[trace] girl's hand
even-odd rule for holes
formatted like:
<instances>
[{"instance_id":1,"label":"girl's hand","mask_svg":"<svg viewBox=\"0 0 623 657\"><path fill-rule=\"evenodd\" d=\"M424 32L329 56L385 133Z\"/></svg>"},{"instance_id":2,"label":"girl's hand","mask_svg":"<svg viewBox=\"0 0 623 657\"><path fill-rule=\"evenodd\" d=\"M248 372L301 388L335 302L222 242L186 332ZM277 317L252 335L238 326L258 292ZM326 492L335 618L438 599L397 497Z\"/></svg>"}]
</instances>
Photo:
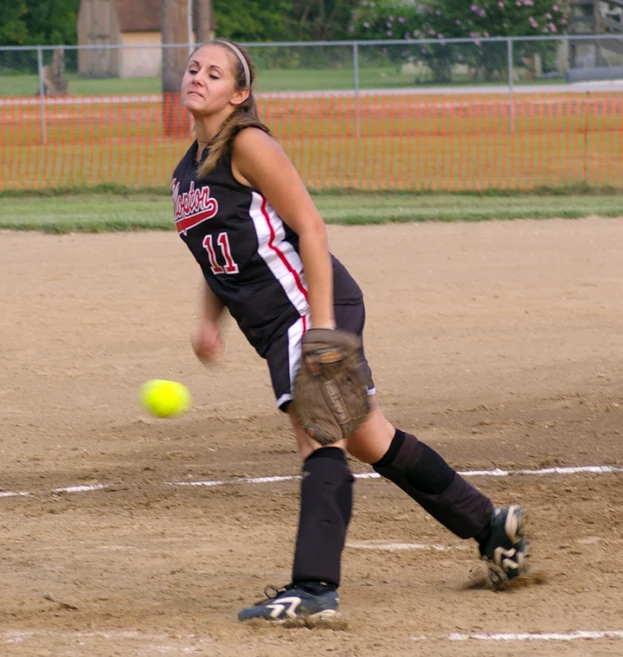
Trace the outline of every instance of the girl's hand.
<instances>
[{"instance_id":1,"label":"girl's hand","mask_svg":"<svg viewBox=\"0 0 623 657\"><path fill-rule=\"evenodd\" d=\"M193 349L197 358L205 364L214 363L224 350L224 344L221 337L219 328L217 323L206 319L202 319L199 324L195 333L191 340Z\"/></svg>"}]
</instances>

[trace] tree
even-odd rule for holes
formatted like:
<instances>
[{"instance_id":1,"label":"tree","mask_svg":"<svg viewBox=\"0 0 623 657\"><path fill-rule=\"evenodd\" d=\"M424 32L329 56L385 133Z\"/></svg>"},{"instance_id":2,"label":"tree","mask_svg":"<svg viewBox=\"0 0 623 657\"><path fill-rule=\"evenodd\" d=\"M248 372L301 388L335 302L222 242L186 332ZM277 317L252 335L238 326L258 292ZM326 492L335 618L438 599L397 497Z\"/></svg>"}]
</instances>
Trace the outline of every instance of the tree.
<instances>
[{"instance_id":1,"label":"tree","mask_svg":"<svg viewBox=\"0 0 623 657\"><path fill-rule=\"evenodd\" d=\"M196 35L196 39L198 43L204 43L208 41L213 37L216 28L214 11L212 4L212 0L193 0L196 4L196 13L195 15L197 23L194 27Z\"/></svg>"},{"instance_id":2,"label":"tree","mask_svg":"<svg viewBox=\"0 0 623 657\"><path fill-rule=\"evenodd\" d=\"M77 43L77 16L80 0L4 0L0 5L0 45L65 45Z\"/></svg>"},{"instance_id":3,"label":"tree","mask_svg":"<svg viewBox=\"0 0 623 657\"><path fill-rule=\"evenodd\" d=\"M26 21L30 43L40 45L68 45L77 43L77 17L81 0L26 0L28 11Z\"/></svg>"},{"instance_id":4,"label":"tree","mask_svg":"<svg viewBox=\"0 0 623 657\"><path fill-rule=\"evenodd\" d=\"M0 45L14 46L72 44L77 43L77 13L80 0L0 0ZM38 63L36 52L32 51L10 51L0 52L0 66L8 70L24 73L24 72L37 73ZM68 68L75 66L75 57L69 57Z\"/></svg>"},{"instance_id":5,"label":"tree","mask_svg":"<svg viewBox=\"0 0 623 657\"><path fill-rule=\"evenodd\" d=\"M340 40L349 38L349 27L353 11L360 5L360 0L293 0L292 15L297 25L296 38L314 40Z\"/></svg>"},{"instance_id":6,"label":"tree","mask_svg":"<svg viewBox=\"0 0 623 657\"><path fill-rule=\"evenodd\" d=\"M292 0L213 0L213 4L219 36L245 42L290 40L292 36Z\"/></svg>"},{"instance_id":7,"label":"tree","mask_svg":"<svg viewBox=\"0 0 623 657\"><path fill-rule=\"evenodd\" d=\"M330 40L349 38L349 27L353 10L359 6L361 0L213 0L213 3L219 35L244 42L261 41Z\"/></svg>"},{"instance_id":8,"label":"tree","mask_svg":"<svg viewBox=\"0 0 623 657\"><path fill-rule=\"evenodd\" d=\"M188 49L184 47L165 47L169 44L188 44L187 21L188 0L161 0L162 22L163 61L162 70L163 116L164 131L166 135L187 135L189 130L189 120L185 111L180 102L180 87L182 75L186 67L188 56Z\"/></svg>"},{"instance_id":9,"label":"tree","mask_svg":"<svg viewBox=\"0 0 623 657\"><path fill-rule=\"evenodd\" d=\"M28 11L25 0L15 0L12 2L3 2L0 6L0 44L5 45L21 45L28 39L28 33L24 19Z\"/></svg>"}]
</instances>

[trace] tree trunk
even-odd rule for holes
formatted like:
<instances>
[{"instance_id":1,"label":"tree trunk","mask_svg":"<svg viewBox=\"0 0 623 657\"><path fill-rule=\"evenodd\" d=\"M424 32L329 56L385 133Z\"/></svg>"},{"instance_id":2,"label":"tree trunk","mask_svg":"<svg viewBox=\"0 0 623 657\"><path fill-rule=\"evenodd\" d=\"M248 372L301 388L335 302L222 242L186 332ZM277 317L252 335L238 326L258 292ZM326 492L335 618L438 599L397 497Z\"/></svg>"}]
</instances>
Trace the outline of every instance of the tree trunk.
<instances>
[{"instance_id":1,"label":"tree trunk","mask_svg":"<svg viewBox=\"0 0 623 657\"><path fill-rule=\"evenodd\" d=\"M195 14L196 18L195 30L197 42L204 43L213 39L216 31L215 17L213 9L212 0L192 0L196 5L196 10Z\"/></svg>"},{"instance_id":2,"label":"tree trunk","mask_svg":"<svg viewBox=\"0 0 623 657\"><path fill-rule=\"evenodd\" d=\"M190 136L190 119L187 112L181 105L180 96L181 77L186 67L188 56L188 45L185 46L163 47L162 67L163 117L164 134L174 136ZM188 44L187 23L187 14L188 0L161 0L162 16L162 40L163 46L167 44Z\"/></svg>"}]
</instances>

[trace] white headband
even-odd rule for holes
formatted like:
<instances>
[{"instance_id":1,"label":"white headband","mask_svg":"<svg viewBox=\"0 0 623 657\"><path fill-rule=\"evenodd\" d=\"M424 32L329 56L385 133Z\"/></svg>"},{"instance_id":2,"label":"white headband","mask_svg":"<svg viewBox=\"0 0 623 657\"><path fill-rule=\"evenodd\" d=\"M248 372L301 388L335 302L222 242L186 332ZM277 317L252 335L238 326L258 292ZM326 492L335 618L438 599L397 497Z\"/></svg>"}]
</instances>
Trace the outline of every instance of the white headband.
<instances>
[{"instance_id":1,"label":"white headband","mask_svg":"<svg viewBox=\"0 0 623 657\"><path fill-rule=\"evenodd\" d=\"M238 47L228 41L224 40L220 40L216 39L214 43L225 45L231 49L235 53L239 59L244 71L245 79L245 88L250 88L251 84L250 74L250 70L246 59Z\"/></svg>"}]
</instances>

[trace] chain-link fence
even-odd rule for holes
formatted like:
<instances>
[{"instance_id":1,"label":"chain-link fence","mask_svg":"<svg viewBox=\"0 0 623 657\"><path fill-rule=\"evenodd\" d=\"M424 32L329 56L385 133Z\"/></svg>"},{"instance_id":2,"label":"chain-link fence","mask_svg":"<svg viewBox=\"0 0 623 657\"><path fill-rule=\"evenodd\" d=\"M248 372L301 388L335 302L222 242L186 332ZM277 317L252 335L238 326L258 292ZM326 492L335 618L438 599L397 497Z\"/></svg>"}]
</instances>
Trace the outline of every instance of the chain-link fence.
<instances>
[{"instance_id":1,"label":"chain-link fence","mask_svg":"<svg viewBox=\"0 0 623 657\"><path fill-rule=\"evenodd\" d=\"M523 189L577 185L623 188L623 36L579 37L507 39L247 44L258 73L255 88L261 113L312 188L427 189L460 190L502 188ZM163 93L164 69L177 85L192 46L125 46L0 48L0 189L111 184L145 187L167 186L170 172L190 141L190 121L174 92Z\"/></svg>"}]
</instances>

